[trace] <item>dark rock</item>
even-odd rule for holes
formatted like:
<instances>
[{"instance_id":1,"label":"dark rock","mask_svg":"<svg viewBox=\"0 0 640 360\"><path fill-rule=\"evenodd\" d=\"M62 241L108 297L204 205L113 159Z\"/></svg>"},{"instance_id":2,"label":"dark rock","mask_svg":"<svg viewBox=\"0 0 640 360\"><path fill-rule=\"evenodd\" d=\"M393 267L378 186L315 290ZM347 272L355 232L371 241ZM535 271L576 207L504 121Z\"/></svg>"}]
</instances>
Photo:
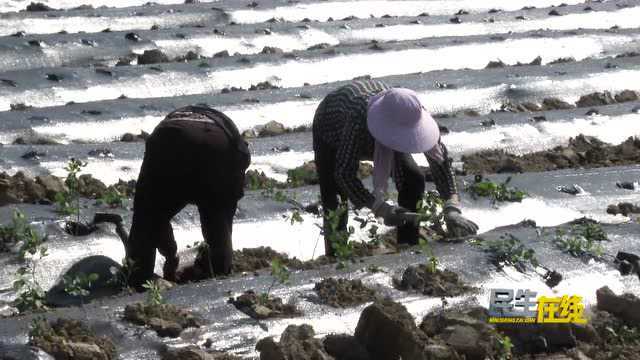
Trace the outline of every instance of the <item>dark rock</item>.
<instances>
[{"instance_id":1,"label":"dark rock","mask_svg":"<svg viewBox=\"0 0 640 360\"><path fill-rule=\"evenodd\" d=\"M280 123L275 121L271 121L261 126L259 126L259 130L258 132L260 137L265 137L281 135L287 132L283 124Z\"/></svg>"},{"instance_id":2,"label":"dark rock","mask_svg":"<svg viewBox=\"0 0 640 360\"><path fill-rule=\"evenodd\" d=\"M306 49L309 51L311 51L325 49L329 48L331 45L327 43L321 43L312 46Z\"/></svg>"},{"instance_id":3,"label":"dark rock","mask_svg":"<svg viewBox=\"0 0 640 360\"><path fill-rule=\"evenodd\" d=\"M585 114L587 116L599 115L601 113L596 109L592 109L588 110Z\"/></svg>"},{"instance_id":4,"label":"dark rock","mask_svg":"<svg viewBox=\"0 0 640 360\"><path fill-rule=\"evenodd\" d=\"M547 121L546 117L544 116L535 116L531 118L530 121L535 122L533 123L543 122Z\"/></svg>"},{"instance_id":5,"label":"dark rock","mask_svg":"<svg viewBox=\"0 0 640 360\"><path fill-rule=\"evenodd\" d=\"M515 19L518 20L528 20L528 18L527 17L523 15L518 15L520 16L516 16Z\"/></svg>"},{"instance_id":6,"label":"dark rock","mask_svg":"<svg viewBox=\"0 0 640 360\"><path fill-rule=\"evenodd\" d=\"M507 65L503 62L500 60L496 60L498 61L490 61L485 68L487 69L498 68L506 67Z\"/></svg>"},{"instance_id":7,"label":"dark rock","mask_svg":"<svg viewBox=\"0 0 640 360\"><path fill-rule=\"evenodd\" d=\"M564 58L559 58L550 62L549 61L549 65L566 63L573 62L577 61L572 57L562 57Z\"/></svg>"},{"instance_id":8,"label":"dark rock","mask_svg":"<svg viewBox=\"0 0 640 360\"><path fill-rule=\"evenodd\" d=\"M535 354L545 352L550 353L560 351L569 348L574 348L577 344L577 340L572 330L571 324L548 324L527 324L527 326L523 326L516 324L497 324L496 329L510 338L514 346L514 352L522 354Z\"/></svg>"},{"instance_id":9,"label":"dark rock","mask_svg":"<svg viewBox=\"0 0 640 360\"><path fill-rule=\"evenodd\" d=\"M489 119L481 122L481 126L486 127L491 127L496 125L496 124L495 120L491 119Z\"/></svg>"},{"instance_id":10,"label":"dark rock","mask_svg":"<svg viewBox=\"0 0 640 360\"><path fill-rule=\"evenodd\" d=\"M10 35L10 36L15 37L22 37L26 36L26 32L24 31L17 31L17 32Z\"/></svg>"},{"instance_id":11,"label":"dark rock","mask_svg":"<svg viewBox=\"0 0 640 360\"><path fill-rule=\"evenodd\" d=\"M455 24L461 24L462 22L462 20L457 16L454 17L449 19L449 22Z\"/></svg>"},{"instance_id":12,"label":"dark rock","mask_svg":"<svg viewBox=\"0 0 640 360\"><path fill-rule=\"evenodd\" d=\"M125 133L120 139L121 142L137 142L146 141L149 136L149 134L143 131L141 131L141 133L137 135L136 135L129 133Z\"/></svg>"},{"instance_id":13,"label":"dark rock","mask_svg":"<svg viewBox=\"0 0 640 360\"><path fill-rule=\"evenodd\" d=\"M338 308L341 307L349 307L365 303L376 299L375 291L363 285L360 280L354 280L327 278L318 283L316 283L314 289L318 295L322 303Z\"/></svg>"},{"instance_id":14,"label":"dark rock","mask_svg":"<svg viewBox=\"0 0 640 360\"><path fill-rule=\"evenodd\" d=\"M46 156L46 153L33 150L28 152L27 152L20 157L23 159L28 160L32 160L37 161L41 159L39 158Z\"/></svg>"},{"instance_id":15,"label":"dark rock","mask_svg":"<svg viewBox=\"0 0 640 360\"><path fill-rule=\"evenodd\" d=\"M205 351L193 345L188 345L190 346L168 349L161 353L161 360L241 360L242 358L228 354L229 353L214 351ZM196 0L186 0L189 1L198 1Z\"/></svg>"},{"instance_id":16,"label":"dark rock","mask_svg":"<svg viewBox=\"0 0 640 360\"><path fill-rule=\"evenodd\" d=\"M0 79L0 84L7 86L13 87L17 87L17 83L15 81L7 79Z\"/></svg>"},{"instance_id":17,"label":"dark rock","mask_svg":"<svg viewBox=\"0 0 640 360\"><path fill-rule=\"evenodd\" d=\"M83 110L82 109L81 114L85 114L94 116L101 115L102 113L102 111L96 110Z\"/></svg>"},{"instance_id":18,"label":"dark rock","mask_svg":"<svg viewBox=\"0 0 640 360\"><path fill-rule=\"evenodd\" d=\"M489 10L489 11L487 12L491 14L500 12L503 10L493 8Z\"/></svg>"},{"instance_id":19,"label":"dark rock","mask_svg":"<svg viewBox=\"0 0 640 360\"><path fill-rule=\"evenodd\" d=\"M597 92L586 95L581 96L579 100L576 102L576 106L581 107L588 107L608 105L612 104L616 102L613 97L611 93L607 91L603 92Z\"/></svg>"},{"instance_id":20,"label":"dark rock","mask_svg":"<svg viewBox=\"0 0 640 360\"><path fill-rule=\"evenodd\" d=\"M95 41L86 39L81 39L81 43L84 45L94 47L98 46L98 45Z\"/></svg>"},{"instance_id":21,"label":"dark rock","mask_svg":"<svg viewBox=\"0 0 640 360\"><path fill-rule=\"evenodd\" d=\"M548 14L551 16L560 16L563 14L560 14L557 10L553 9L555 10L551 10Z\"/></svg>"},{"instance_id":22,"label":"dark rock","mask_svg":"<svg viewBox=\"0 0 640 360\"><path fill-rule=\"evenodd\" d=\"M185 62L199 60L204 59L205 57L194 51L188 51L185 55L177 57L175 60L177 62Z\"/></svg>"},{"instance_id":23,"label":"dark rock","mask_svg":"<svg viewBox=\"0 0 640 360\"><path fill-rule=\"evenodd\" d=\"M96 68L95 71L96 73L109 76L114 76L114 72L112 70L105 68Z\"/></svg>"},{"instance_id":24,"label":"dark rock","mask_svg":"<svg viewBox=\"0 0 640 360\"><path fill-rule=\"evenodd\" d=\"M425 346L428 342L428 337L417 328L413 318L403 305L389 300L383 300L366 307L362 312L356 328L354 336L359 343L363 345L370 355L371 360L407 359L418 360L426 360L430 358L425 352Z\"/></svg>"},{"instance_id":25,"label":"dark rock","mask_svg":"<svg viewBox=\"0 0 640 360\"><path fill-rule=\"evenodd\" d=\"M628 202L623 202L616 205L612 204L607 207L607 213L614 215L621 214L624 216L627 216L631 214L640 214L640 206L638 206Z\"/></svg>"},{"instance_id":26,"label":"dark rock","mask_svg":"<svg viewBox=\"0 0 640 360\"><path fill-rule=\"evenodd\" d=\"M64 76L57 74L47 74L46 76L47 80L51 81L60 82L63 78L64 80Z\"/></svg>"},{"instance_id":27,"label":"dark rock","mask_svg":"<svg viewBox=\"0 0 640 360\"><path fill-rule=\"evenodd\" d=\"M615 101L619 103L624 102L636 101L640 99L640 98L637 92L630 90L625 90L615 95Z\"/></svg>"},{"instance_id":28,"label":"dark rock","mask_svg":"<svg viewBox=\"0 0 640 360\"><path fill-rule=\"evenodd\" d=\"M227 301L242 312L255 319L279 318L283 318L300 316L301 312L296 308L295 304L284 304L281 298L275 297L271 295L263 296L264 294L257 295L253 290L248 290L236 298L231 298Z\"/></svg>"},{"instance_id":29,"label":"dark rock","mask_svg":"<svg viewBox=\"0 0 640 360\"><path fill-rule=\"evenodd\" d=\"M250 86L249 91L263 90L268 90L277 89L281 88L277 86L268 81L263 81L265 82L261 82L255 85L251 85L251 88Z\"/></svg>"},{"instance_id":30,"label":"dark rock","mask_svg":"<svg viewBox=\"0 0 640 360\"><path fill-rule=\"evenodd\" d=\"M101 148L99 149L94 149L89 151L87 155L94 157L98 157L105 158L103 157L113 158L114 156L113 152L109 149L105 148Z\"/></svg>"},{"instance_id":31,"label":"dark rock","mask_svg":"<svg viewBox=\"0 0 640 360\"><path fill-rule=\"evenodd\" d=\"M151 50L145 50L143 54L138 56L138 64L142 65L149 64L166 63L171 62L167 55L162 52L161 50L157 49Z\"/></svg>"},{"instance_id":32,"label":"dark rock","mask_svg":"<svg viewBox=\"0 0 640 360\"><path fill-rule=\"evenodd\" d=\"M365 348L356 340L354 336L343 334L330 334L325 337L323 341L324 345L324 348L328 354L339 360L369 360L370 357Z\"/></svg>"},{"instance_id":33,"label":"dark rock","mask_svg":"<svg viewBox=\"0 0 640 360\"><path fill-rule=\"evenodd\" d=\"M108 360L117 359L117 354L115 345L108 337L99 337L88 327L79 321L60 318L53 322L49 322L44 319L40 319L33 322L33 333L37 334L29 338L29 344L39 348L57 359L96 360Z\"/></svg>"},{"instance_id":34,"label":"dark rock","mask_svg":"<svg viewBox=\"0 0 640 360\"><path fill-rule=\"evenodd\" d=\"M223 50L223 51L218 52L213 55L214 59L215 58L229 57L230 55L228 51L227 50Z\"/></svg>"},{"instance_id":35,"label":"dark rock","mask_svg":"<svg viewBox=\"0 0 640 360\"><path fill-rule=\"evenodd\" d=\"M66 192L67 188L63 180L59 178L52 175L43 175L35 177L35 182L39 185L43 187L46 197L50 200L55 200L56 193Z\"/></svg>"},{"instance_id":36,"label":"dark rock","mask_svg":"<svg viewBox=\"0 0 640 360\"><path fill-rule=\"evenodd\" d=\"M261 339L256 345L256 350L260 352L260 360L299 360L303 359L326 360L334 359L327 354L321 341L314 338L315 334L313 329L310 325L304 324L302 325L290 325L285 329L280 338L280 342L276 343L272 337Z\"/></svg>"},{"instance_id":37,"label":"dark rock","mask_svg":"<svg viewBox=\"0 0 640 360\"><path fill-rule=\"evenodd\" d=\"M636 182L617 182L616 185L617 188L628 190L636 190L637 187L638 189L638 183Z\"/></svg>"},{"instance_id":38,"label":"dark rock","mask_svg":"<svg viewBox=\"0 0 640 360\"><path fill-rule=\"evenodd\" d=\"M31 2L26 8L27 13L28 12L35 12L52 11L56 11L57 9L52 8L42 3L38 2Z\"/></svg>"},{"instance_id":39,"label":"dark rock","mask_svg":"<svg viewBox=\"0 0 640 360\"><path fill-rule=\"evenodd\" d=\"M39 134L33 130L29 129L23 133L23 135L18 137L14 140L13 144L18 145L59 145L60 143L55 140Z\"/></svg>"},{"instance_id":40,"label":"dark rock","mask_svg":"<svg viewBox=\"0 0 640 360\"><path fill-rule=\"evenodd\" d=\"M473 288L463 283L459 278L457 274L451 271L438 269L434 272L429 271L426 265L422 264L417 266L408 266L404 271L401 279L394 279L394 283L399 289L404 291L411 290L418 291L425 295L438 297L449 296L458 296L462 294L473 290Z\"/></svg>"},{"instance_id":41,"label":"dark rock","mask_svg":"<svg viewBox=\"0 0 640 360\"><path fill-rule=\"evenodd\" d=\"M545 110L565 110L572 109L575 107L574 106L568 103L557 98L545 98L543 101L542 105L542 109Z\"/></svg>"},{"instance_id":42,"label":"dark rock","mask_svg":"<svg viewBox=\"0 0 640 360\"><path fill-rule=\"evenodd\" d=\"M262 49L261 54L282 54L285 52L281 49L276 47L266 46Z\"/></svg>"},{"instance_id":43,"label":"dark rock","mask_svg":"<svg viewBox=\"0 0 640 360\"><path fill-rule=\"evenodd\" d=\"M148 305L140 303L130 305L126 305L124 313L124 319L138 325L148 326L158 333L162 337L178 337L184 329L192 327L200 327L200 321L187 311L180 309L174 305L170 304L152 304Z\"/></svg>"},{"instance_id":44,"label":"dark rock","mask_svg":"<svg viewBox=\"0 0 640 360\"><path fill-rule=\"evenodd\" d=\"M125 35L125 39L136 42L140 42L142 40L138 34L131 32L126 34Z\"/></svg>"},{"instance_id":45,"label":"dark rock","mask_svg":"<svg viewBox=\"0 0 640 360\"><path fill-rule=\"evenodd\" d=\"M33 47L42 47L42 42L39 40L29 40L27 44Z\"/></svg>"},{"instance_id":46,"label":"dark rock","mask_svg":"<svg viewBox=\"0 0 640 360\"><path fill-rule=\"evenodd\" d=\"M467 15L470 13L467 11L462 9L458 11L455 15Z\"/></svg>"},{"instance_id":47,"label":"dark rock","mask_svg":"<svg viewBox=\"0 0 640 360\"><path fill-rule=\"evenodd\" d=\"M596 291L597 303L597 308L600 310L606 311L614 315L622 320L626 323L632 326L640 326L640 299L635 295L628 293L618 296L606 286Z\"/></svg>"}]
</instances>

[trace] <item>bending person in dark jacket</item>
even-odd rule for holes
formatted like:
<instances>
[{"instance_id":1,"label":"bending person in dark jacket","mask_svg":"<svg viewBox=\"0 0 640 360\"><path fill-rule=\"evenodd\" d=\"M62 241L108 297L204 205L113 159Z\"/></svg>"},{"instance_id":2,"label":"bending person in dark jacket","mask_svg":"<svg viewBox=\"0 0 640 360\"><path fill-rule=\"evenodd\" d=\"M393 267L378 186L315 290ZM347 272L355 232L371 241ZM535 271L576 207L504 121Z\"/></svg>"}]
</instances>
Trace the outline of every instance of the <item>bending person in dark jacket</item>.
<instances>
[{"instance_id":1,"label":"bending person in dark jacket","mask_svg":"<svg viewBox=\"0 0 640 360\"><path fill-rule=\"evenodd\" d=\"M313 122L313 144L320 185L321 199L325 213L325 247L327 255L333 255L333 248L326 235L331 231L327 223L327 213L338 208L338 194L343 201L350 200L356 208L368 207L378 216L383 218L386 225L398 226L397 243L417 244L419 233L416 208L425 190L425 176L413 159L410 153L424 153L429 163L437 190L446 202L444 212L448 231L454 236L462 236L477 233L478 226L461 215L454 175L446 147L440 141L439 129L436 123L421 105L415 93L407 89L393 89L382 82L374 80L352 82L328 94L317 108ZM360 160L374 160L374 194L367 190L357 176ZM392 174L399 193L397 207L384 201L388 179ZM339 228L346 229L347 215L343 214Z\"/></svg>"},{"instance_id":2,"label":"bending person in dark jacket","mask_svg":"<svg viewBox=\"0 0 640 360\"><path fill-rule=\"evenodd\" d=\"M214 274L227 274L231 272L232 252L232 224L238 200L243 196L244 175L250 161L248 148L232 121L222 113L205 106L189 106L173 111L156 127L146 143L145 153L136 188L132 226L127 248L127 257L132 266L130 280L131 286L138 286L153 276L156 253L156 249L166 258L163 270L165 279L174 281L178 265L177 248L170 222L172 218L188 204L196 204L199 210L203 236L208 246L209 260Z\"/></svg>"}]
</instances>

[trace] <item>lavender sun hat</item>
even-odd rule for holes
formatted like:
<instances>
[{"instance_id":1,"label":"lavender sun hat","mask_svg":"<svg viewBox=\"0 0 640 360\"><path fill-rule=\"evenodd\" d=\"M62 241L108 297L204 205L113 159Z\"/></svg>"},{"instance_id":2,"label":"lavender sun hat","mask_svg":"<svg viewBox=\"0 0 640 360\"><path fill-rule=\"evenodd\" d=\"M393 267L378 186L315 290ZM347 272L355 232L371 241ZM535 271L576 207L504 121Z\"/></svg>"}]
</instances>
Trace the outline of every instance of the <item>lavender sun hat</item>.
<instances>
[{"instance_id":1,"label":"lavender sun hat","mask_svg":"<svg viewBox=\"0 0 640 360\"><path fill-rule=\"evenodd\" d=\"M438 125L428 112L423 107L414 91L403 88L392 88L376 95L369 99L367 119L367 126L374 139L392 150L404 153L423 153L431 149L437 144L440 134Z\"/></svg>"}]
</instances>

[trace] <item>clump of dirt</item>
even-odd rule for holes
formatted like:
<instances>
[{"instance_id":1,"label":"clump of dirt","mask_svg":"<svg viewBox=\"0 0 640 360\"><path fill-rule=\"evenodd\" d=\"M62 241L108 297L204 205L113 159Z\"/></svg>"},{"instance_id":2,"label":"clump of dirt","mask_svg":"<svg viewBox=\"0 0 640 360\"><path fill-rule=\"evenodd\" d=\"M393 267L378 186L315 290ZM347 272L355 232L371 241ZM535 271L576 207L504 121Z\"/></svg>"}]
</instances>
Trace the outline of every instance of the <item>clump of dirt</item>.
<instances>
[{"instance_id":1,"label":"clump of dirt","mask_svg":"<svg viewBox=\"0 0 640 360\"><path fill-rule=\"evenodd\" d=\"M161 359L164 360L232 360L240 360L241 358L224 352L208 350L206 351L196 346L191 345L185 347L166 349L161 350Z\"/></svg>"},{"instance_id":2,"label":"clump of dirt","mask_svg":"<svg viewBox=\"0 0 640 360\"><path fill-rule=\"evenodd\" d=\"M445 269L446 270L435 269L433 273L426 264L421 264L417 266L409 266L404 272L401 279L394 279L394 283L398 289L405 291L412 290L418 291L427 296L446 297L458 296L464 293L474 290L474 288L463 283L455 272Z\"/></svg>"},{"instance_id":3,"label":"clump of dirt","mask_svg":"<svg viewBox=\"0 0 640 360\"><path fill-rule=\"evenodd\" d=\"M43 319L35 320L29 334L29 344L39 348L51 355L56 359L81 360L109 360L117 358L116 348L113 342L106 337L99 337L89 328L80 321L60 318L50 323Z\"/></svg>"},{"instance_id":4,"label":"clump of dirt","mask_svg":"<svg viewBox=\"0 0 640 360\"><path fill-rule=\"evenodd\" d=\"M233 305L242 312L255 319L280 318L284 318L300 316L302 314L295 305L290 303L284 304L281 298L265 293L257 294L252 290L248 290L236 298L230 298L227 302Z\"/></svg>"},{"instance_id":5,"label":"clump of dirt","mask_svg":"<svg viewBox=\"0 0 640 360\"><path fill-rule=\"evenodd\" d=\"M606 212L613 215L622 214L623 216L627 216L631 214L640 214L640 206L631 203L625 202L616 204L612 204L608 206Z\"/></svg>"},{"instance_id":6,"label":"clump of dirt","mask_svg":"<svg viewBox=\"0 0 640 360\"><path fill-rule=\"evenodd\" d=\"M11 176L4 172L0 173L0 206L19 203L50 203L55 199L55 195L59 192L65 191L66 187L61 179L50 175L39 176L34 179L27 176L22 172L18 171L15 175Z\"/></svg>"},{"instance_id":7,"label":"clump of dirt","mask_svg":"<svg viewBox=\"0 0 640 360\"><path fill-rule=\"evenodd\" d=\"M149 304L137 303L125 306L124 319L137 325L147 326L157 332L160 337L178 337L184 329L192 327L200 327L201 321L194 316L187 310L180 309L174 305L170 304Z\"/></svg>"},{"instance_id":8,"label":"clump of dirt","mask_svg":"<svg viewBox=\"0 0 640 360\"><path fill-rule=\"evenodd\" d=\"M361 280L354 280L342 279L328 278L316 283L314 289L318 295L322 303L338 308L350 307L376 300L376 294L374 290L367 287L363 284Z\"/></svg>"},{"instance_id":9,"label":"clump of dirt","mask_svg":"<svg viewBox=\"0 0 640 360\"><path fill-rule=\"evenodd\" d=\"M541 151L518 156L507 153L502 150L489 150L462 156L464 170L468 173L509 173L547 171L569 168L587 168L628 165L640 163L640 139L631 137L619 145L610 145L590 136L580 135L575 138L570 139L568 146L559 146L549 150Z\"/></svg>"},{"instance_id":10,"label":"clump of dirt","mask_svg":"<svg viewBox=\"0 0 640 360\"><path fill-rule=\"evenodd\" d=\"M251 272L270 267L273 260L277 260L286 266L291 268L298 269L303 268L303 262L295 258L291 259L285 254L276 251L269 247L260 247L256 248L247 248L240 250L233 251L233 263L232 268L234 273Z\"/></svg>"},{"instance_id":11,"label":"clump of dirt","mask_svg":"<svg viewBox=\"0 0 640 360\"><path fill-rule=\"evenodd\" d=\"M260 360L287 360L310 359L332 359L325 350L321 340L315 338L315 333L312 327L306 323L302 325L289 325L282 334L279 342L275 342L272 337L263 338L256 344L256 348L260 353Z\"/></svg>"}]
</instances>

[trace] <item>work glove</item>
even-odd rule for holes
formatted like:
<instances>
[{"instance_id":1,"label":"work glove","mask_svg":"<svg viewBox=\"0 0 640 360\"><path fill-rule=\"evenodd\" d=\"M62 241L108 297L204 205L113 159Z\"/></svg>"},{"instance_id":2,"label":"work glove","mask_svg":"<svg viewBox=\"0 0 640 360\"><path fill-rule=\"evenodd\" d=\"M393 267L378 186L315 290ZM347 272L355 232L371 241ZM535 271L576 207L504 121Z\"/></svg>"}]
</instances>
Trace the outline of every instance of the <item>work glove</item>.
<instances>
[{"instance_id":1,"label":"work glove","mask_svg":"<svg viewBox=\"0 0 640 360\"><path fill-rule=\"evenodd\" d=\"M461 210L456 207L452 205L447 205L444 210L444 219L450 236L455 237L460 237L477 234L478 228L477 224L461 215Z\"/></svg>"},{"instance_id":2,"label":"work glove","mask_svg":"<svg viewBox=\"0 0 640 360\"><path fill-rule=\"evenodd\" d=\"M410 212L406 209L402 207L396 206L391 205L385 202L384 201L374 209L374 214L378 217L383 218L385 225L390 226L400 226L404 225L409 224L417 225L419 214L412 212Z\"/></svg>"}]
</instances>

